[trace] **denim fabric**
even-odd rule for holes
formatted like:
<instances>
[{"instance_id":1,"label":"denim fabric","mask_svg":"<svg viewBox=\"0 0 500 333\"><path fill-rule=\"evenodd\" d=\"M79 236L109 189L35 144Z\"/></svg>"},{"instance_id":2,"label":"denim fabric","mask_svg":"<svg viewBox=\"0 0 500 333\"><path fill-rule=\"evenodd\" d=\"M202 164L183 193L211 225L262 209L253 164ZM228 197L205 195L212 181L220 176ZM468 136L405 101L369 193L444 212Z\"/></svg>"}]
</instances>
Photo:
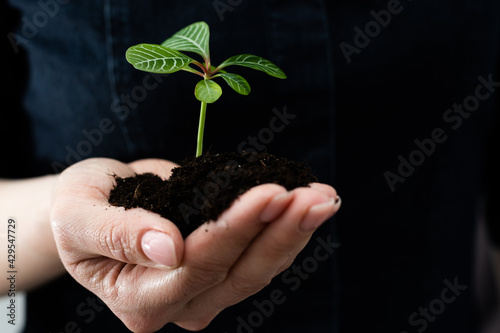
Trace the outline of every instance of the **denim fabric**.
<instances>
[{"instance_id":1,"label":"denim fabric","mask_svg":"<svg viewBox=\"0 0 500 333\"><path fill-rule=\"evenodd\" d=\"M248 80L253 89L249 97L242 97L226 88L222 99L208 108L205 147L215 151L235 151L269 124L275 110L297 115L265 148L269 152L309 162L322 181L336 186L344 202L336 221L321 228L295 262L306 267L311 273L292 271L276 278L271 285L253 297L222 312L204 332L473 332L476 326L473 305L473 238L477 210L474 202L481 193L483 149L497 102L493 93L468 118L444 118L446 111L476 92L480 77L499 82L498 63L500 5L495 0L399 1L248 0L236 1L133 1L9 0L9 15L18 22L14 47L21 49L15 60L26 59L27 77L18 89L23 95L19 127L29 133L26 147L13 152L13 159L30 160L29 167L19 175L24 177L56 172L84 158L103 156L128 161L151 156L175 160L194 153L199 105L192 93L197 78L185 72L159 77L135 70L124 60L125 49L140 42L159 43L179 29L195 21L204 20L211 26L211 55L216 64L237 53L255 53L273 61L287 73L289 79L281 81L244 68L234 69ZM123 325L107 309L92 316L77 309L93 295L67 276L28 294L28 332L64 331L66 323L74 322L84 332L126 332ZM439 127L447 138L415 168L407 167L403 180L390 184L385 175L398 173L401 164ZM445 287L454 282L469 287L442 311L433 307L430 317L422 317L418 309L437 305ZM257 304L267 300L273 290L283 291L286 300L266 316ZM331 242L340 242L340 246L325 260L311 266L319 247L327 251ZM182 332L174 324L161 331Z\"/></svg>"}]
</instances>

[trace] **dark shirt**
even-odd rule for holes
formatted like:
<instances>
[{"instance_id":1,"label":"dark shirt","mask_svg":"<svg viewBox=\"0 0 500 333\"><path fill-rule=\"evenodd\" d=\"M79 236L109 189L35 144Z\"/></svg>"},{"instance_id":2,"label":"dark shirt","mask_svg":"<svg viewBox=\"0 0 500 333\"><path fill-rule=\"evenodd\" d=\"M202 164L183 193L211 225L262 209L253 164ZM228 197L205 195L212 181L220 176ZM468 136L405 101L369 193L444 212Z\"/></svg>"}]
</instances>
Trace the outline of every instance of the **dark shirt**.
<instances>
[{"instance_id":1,"label":"dark shirt","mask_svg":"<svg viewBox=\"0 0 500 333\"><path fill-rule=\"evenodd\" d=\"M280 66L289 77L284 82L244 68L234 69L252 84L252 94L244 98L225 87L222 99L208 108L204 147L216 151L237 151L240 145L252 145L260 130L267 127L275 109L295 116L282 132L276 133L271 142L254 147L311 164L320 181L334 185L344 201L338 216L320 229L292 267L253 297L222 312L204 332L381 332L472 332L475 327L472 286L474 234L487 134L491 132L498 85L499 4L493 0L473 1L298 1L207 1L194 4L178 1L46 1L10 0L5 10L12 25L6 26L10 59L16 68L6 68L8 77L13 77L12 92L7 94L14 126L2 131L2 141L11 162L0 166L4 177L25 177L57 172L82 159L93 157L112 157L126 162L150 156L176 161L194 153L199 104L192 94L198 78L185 72L160 77L135 70L123 57L128 46L143 42L159 43L176 31L200 19L211 25L211 57L216 64L237 53L260 54ZM25 332L61 332L68 330L87 332L126 332L124 325L91 293L66 276L28 294L28 318ZM171 324L164 328L165 333L183 331Z\"/></svg>"}]
</instances>

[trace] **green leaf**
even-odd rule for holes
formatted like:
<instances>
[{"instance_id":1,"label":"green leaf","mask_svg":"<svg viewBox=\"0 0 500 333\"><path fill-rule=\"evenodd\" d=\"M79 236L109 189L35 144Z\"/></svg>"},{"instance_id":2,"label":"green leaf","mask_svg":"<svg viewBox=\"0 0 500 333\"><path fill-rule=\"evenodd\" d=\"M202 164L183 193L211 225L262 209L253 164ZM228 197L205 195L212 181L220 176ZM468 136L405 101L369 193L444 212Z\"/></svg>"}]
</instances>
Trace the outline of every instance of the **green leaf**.
<instances>
[{"instance_id":1,"label":"green leaf","mask_svg":"<svg viewBox=\"0 0 500 333\"><path fill-rule=\"evenodd\" d=\"M165 47L180 51L193 52L203 57L205 61L209 61L209 35L210 37L209 26L204 22L198 22L192 24L177 32L171 37L163 42L161 45Z\"/></svg>"},{"instance_id":2,"label":"green leaf","mask_svg":"<svg viewBox=\"0 0 500 333\"><path fill-rule=\"evenodd\" d=\"M223 68L232 65L237 65L251 68L253 69L262 71L274 77L285 79L286 77L285 73L278 67L270 61L258 56L246 54L241 54L230 58L223 62L218 68Z\"/></svg>"},{"instance_id":3,"label":"green leaf","mask_svg":"<svg viewBox=\"0 0 500 333\"><path fill-rule=\"evenodd\" d=\"M180 70L189 65L194 60L189 57L175 50L169 49L159 45L153 44L139 44L129 48L126 52L126 60L130 63L137 69L148 72L157 73L172 73Z\"/></svg>"},{"instance_id":4,"label":"green leaf","mask_svg":"<svg viewBox=\"0 0 500 333\"><path fill-rule=\"evenodd\" d=\"M222 77L233 90L242 95L247 95L251 92L251 88L248 82L241 76L236 74L230 73L221 73L213 77Z\"/></svg>"},{"instance_id":5,"label":"green leaf","mask_svg":"<svg viewBox=\"0 0 500 333\"><path fill-rule=\"evenodd\" d=\"M195 91L195 95L198 100L202 102L209 103L213 103L221 97L222 93L222 88L215 82L211 80L201 80L196 86Z\"/></svg>"}]
</instances>

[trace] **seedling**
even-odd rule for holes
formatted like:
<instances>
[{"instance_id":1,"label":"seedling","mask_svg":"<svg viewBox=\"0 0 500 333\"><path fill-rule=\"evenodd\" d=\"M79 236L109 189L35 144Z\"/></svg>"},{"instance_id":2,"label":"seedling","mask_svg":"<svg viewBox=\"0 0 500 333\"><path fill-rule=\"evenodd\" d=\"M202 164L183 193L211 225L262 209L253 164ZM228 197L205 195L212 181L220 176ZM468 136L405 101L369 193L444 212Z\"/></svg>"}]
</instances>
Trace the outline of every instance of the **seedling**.
<instances>
[{"instance_id":1,"label":"seedling","mask_svg":"<svg viewBox=\"0 0 500 333\"><path fill-rule=\"evenodd\" d=\"M213 66L210 58L209 47L209 26L204 22L196 22L179 31L159 45L155 44L140 44L130 47L126 53L126 60L136 68L143 71L161 74L173 73L181 70L199 75L204 78L195 86L195 97L201 102L201 106L197 140L196 157L201 156L203 149L203 141L207 104L214 103L222 96L222 88L212 79L222 78L233 90L242 95L248 95L251 90L249 83L240 75L226 72L225 68L234 65L243 66L264 72L274 77L285 79L286 75L283 71L271 62L261 57L247 54L242 54L231 57L223 62L217 67ZM203 63L192 58L179 51L194 53L202 57Z\"/></svg>"}]
</instances>

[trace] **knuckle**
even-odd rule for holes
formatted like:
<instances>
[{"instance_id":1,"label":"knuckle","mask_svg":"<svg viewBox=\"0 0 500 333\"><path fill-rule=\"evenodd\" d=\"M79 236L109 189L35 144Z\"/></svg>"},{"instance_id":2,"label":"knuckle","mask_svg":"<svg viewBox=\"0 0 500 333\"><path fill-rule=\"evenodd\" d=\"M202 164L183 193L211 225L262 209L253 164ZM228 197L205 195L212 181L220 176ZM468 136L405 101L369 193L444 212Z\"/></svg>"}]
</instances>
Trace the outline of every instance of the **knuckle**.
<instances>
[{"instance_id":1,"label":"knuckle","mask_svg":"<svg viewBox=\"0 0 500 333\"><path fill-rule=\"evenodd\" d=\"M175 323L179 326L187 330L192 331L200 331L208 327L209 325L212 321L215 316L210 316L212 317L202 318L197 318L186 323Z\"/></svg>"},{"instance_id":2,"label":"knuckle","mask_svg":"<svg viewBox=\"0 0 500 333\"><path fill-rule=\"evenodd\" d=\"M120 227L113 223L108 223L104 222L98 233L98 241L100 246L105 253L110 253L113 258L119 260L123 262L132 262L131 253L131 243L128 237L126 237Z\"/></svg>"},{"instance_id":3,"label":"knuckle","mask_svg":"<svg viewBox=\"0 0 500 333\"><path fill-rule=\"evenodd\" d=\"M300 251L300 247L302 242L298 242L292 237L276 237L271 241L266 243L267 258L269 261L280 262L288 259L293 256L293 253Z\"/></svg>"},{"instance_id":4,"label":"knuckle","mask_svg":"<svg viewBox=\"0 0 500 333\"><path fill-rule=\"evenodd\" d=\"M227 270L220 269L216 270L198 269L195 268L193 273L189 274L188 285L191 286L198 286L211 287L219 284L226 280L228 274Z\"/></svg>"},{"instance_id":5,"label":"knuckle","mask_svg":"<svg viewBox=\"0 0 500 333\"><path fill-rule=\"evenodd\" d=\"M236 277L238 278L231 279L231 285L230 287L235 295L240 295L240 297L247 297L254 294L262 289L271 283L271 277L267 276L244 277L240 276Z\"/></svg>"},{"instance_id":6,"label":"knuckle","mask_svg":"<svg viewBox=\"0 0 500 333\"><path fill-rule=\"evenodd\" d=\"M219 271L214 271L208 274L208 280L212 285L216 285L221 283L226 280L228 273L228 271L227 270L221 271L217 270Z\"/></svg>"},{"instance_id":7,"label":"knuckle","mask_svg":"<svg viewBox=\"0 0 500 333\"><path fill-rule=\"evenodd\" d=\"M282 253L286 253L290 251L291 244L288 240L280 237L276 237L273 241L268 244L268 249L270 253L275 253L277 254Z\"/></svg>"}]
</instances>

